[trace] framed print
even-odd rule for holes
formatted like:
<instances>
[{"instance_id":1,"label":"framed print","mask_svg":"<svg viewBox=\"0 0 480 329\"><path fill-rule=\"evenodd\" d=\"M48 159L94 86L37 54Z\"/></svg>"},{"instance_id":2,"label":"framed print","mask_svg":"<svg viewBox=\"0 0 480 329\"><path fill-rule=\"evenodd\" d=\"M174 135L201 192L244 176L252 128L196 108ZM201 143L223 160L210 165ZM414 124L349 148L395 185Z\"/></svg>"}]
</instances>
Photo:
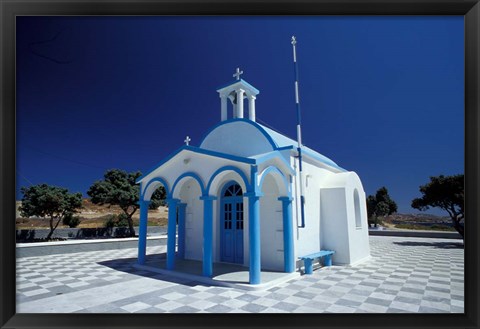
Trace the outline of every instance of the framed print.
<instances>
[{"instance_id":1,"label":"framed print","mask_svg":"<svg viewBox=\"0 0 480 329\"><path fill-rule=\"evenodd\" d=\"M2 1L2 132L1 209L2 213L1 328L88 327L348 327L364 326L478 328L478 223L478 200L479 2L325 2L188 2L146 2ZM433 200L431 189L438 185L455 200L452 205ZM74 227L86 219L98 219L95 228ZM55 196L42 204L36 193ZM119 211L100 213L105 203ZM98 243L98 237L116 238ZM44 220L45 231L35 226Z\"/></svg>"}]
</instances>

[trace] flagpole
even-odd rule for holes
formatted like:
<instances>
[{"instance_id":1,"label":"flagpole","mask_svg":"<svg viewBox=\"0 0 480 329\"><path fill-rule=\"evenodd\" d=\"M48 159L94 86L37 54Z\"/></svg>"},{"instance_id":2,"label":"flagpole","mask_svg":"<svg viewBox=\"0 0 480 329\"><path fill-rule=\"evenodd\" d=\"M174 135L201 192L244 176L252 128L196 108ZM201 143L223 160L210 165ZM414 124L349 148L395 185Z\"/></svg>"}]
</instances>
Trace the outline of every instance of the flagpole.
<instances>
[{"instance_id":1,"label":"flagpole","mask_svg":"<svg viewBox=\"0 0 480 329\"><path fill-rule=\"evenodd\" d=\"M300 196L301 218L301 224L300 228L305 228L305 213L304 208L305 200L303 188L302 169L302 151L301 128L301 118L299 96L298 69L296 54L296 44L297 42L295 36L292 36L291 43L293 47L294 75L295 73L295 97L297 117L297 147L299 163L299 170L300 192Z\"/></svg>"}]
</instances>

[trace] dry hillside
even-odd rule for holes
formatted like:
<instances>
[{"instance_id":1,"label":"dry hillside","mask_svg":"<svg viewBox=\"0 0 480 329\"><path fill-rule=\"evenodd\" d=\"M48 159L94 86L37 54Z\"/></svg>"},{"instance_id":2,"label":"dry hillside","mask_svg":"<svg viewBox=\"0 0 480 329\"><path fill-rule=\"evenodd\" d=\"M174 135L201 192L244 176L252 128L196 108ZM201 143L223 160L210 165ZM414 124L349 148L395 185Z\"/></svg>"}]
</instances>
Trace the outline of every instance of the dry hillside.
<instances>
[{"instance_id":1,"label":"dry hillside","mask_svg":"<svg viewBox=\"0 0 480 329\"><path fill-rule=\"evenodd\" d=\"M105 205L101 206L93 204L89 199L83 199L83 206L79 213L75 216L79 216L81 221L78 227L81 228L87 228L104 227L106 219L112 214L117 215L123 212L118 206L112 206L110 207ZM18 229L47 228L49 227L49 222L47 219L37 218L22 218L17 208L21 205L21 201L17 201L16 225ZM167 224L168 210L165 206L158 209L149 211L148 220L149 218L149 225L155 225L162 226ZM139 209L133 216L135 226L138 225L139 215ZM60 223L58 227L67 227Z\"/></svg>"}]
</instances>

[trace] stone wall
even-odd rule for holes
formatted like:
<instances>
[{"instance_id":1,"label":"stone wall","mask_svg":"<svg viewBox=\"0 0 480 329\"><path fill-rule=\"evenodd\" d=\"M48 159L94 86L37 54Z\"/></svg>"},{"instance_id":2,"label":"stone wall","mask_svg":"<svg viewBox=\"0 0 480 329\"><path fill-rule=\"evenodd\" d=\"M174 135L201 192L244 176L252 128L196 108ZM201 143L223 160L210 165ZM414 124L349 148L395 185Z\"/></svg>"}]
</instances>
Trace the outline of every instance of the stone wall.
<instances>
[{"instance_id":1,"label":"stone wall","mask_svg":"<svg viewBox=\"0 0 480 329\"><path fill-rule=\"evenodd\" d=\"M128 228L61 228L55 230L52 238L73 239L105 238L125 237L128 232ZM16 242L24 242L33 241L36 239L45 239L50 231L49 229L24 229L16 231ZM147 235L157 235L155 236L166 234L167 228L160 226L152 226L147 228ZM139 227L135 227L136 234L138 235Z\"/></svg>"}]
</instances>

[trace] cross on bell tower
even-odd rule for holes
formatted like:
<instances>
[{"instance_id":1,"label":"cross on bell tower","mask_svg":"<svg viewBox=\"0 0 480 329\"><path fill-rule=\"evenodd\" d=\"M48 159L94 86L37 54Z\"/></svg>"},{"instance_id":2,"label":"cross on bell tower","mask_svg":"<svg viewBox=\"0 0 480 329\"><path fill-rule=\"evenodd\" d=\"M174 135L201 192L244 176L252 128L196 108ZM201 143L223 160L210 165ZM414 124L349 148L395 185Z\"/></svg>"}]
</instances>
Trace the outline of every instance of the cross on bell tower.
<instances>
[{"instance_id":1,"label":"cross on bell tower","mask_svg":"<svg viewBox=\"0 0 480 329\"><path fill-rule=\"evenodd\" d=\"M233 74L233 78L234 77L237 79L235 80L240 80L240 75L244 74L242 73L244 72L239 70L241 69L237 68L236 71L237 72Z\"/></svg>"},{"instance_id":2,"label":"cross on bell tower","mask_svg":"<svg viewBox=\"0 0 480 329\"><path fill-rule=\"evenodd\" d=\"M233 76L236 80L217 90L221 99L221 121L224 121L228 119L228 99L231 102L233 111L232 118L244 118L244 99L247 98L248 102L249 114L248 119L255 121L255 99L259 92L256 88L252 86L240 77L244 72L237 68Z\"/></svg>"}]
</instances>

